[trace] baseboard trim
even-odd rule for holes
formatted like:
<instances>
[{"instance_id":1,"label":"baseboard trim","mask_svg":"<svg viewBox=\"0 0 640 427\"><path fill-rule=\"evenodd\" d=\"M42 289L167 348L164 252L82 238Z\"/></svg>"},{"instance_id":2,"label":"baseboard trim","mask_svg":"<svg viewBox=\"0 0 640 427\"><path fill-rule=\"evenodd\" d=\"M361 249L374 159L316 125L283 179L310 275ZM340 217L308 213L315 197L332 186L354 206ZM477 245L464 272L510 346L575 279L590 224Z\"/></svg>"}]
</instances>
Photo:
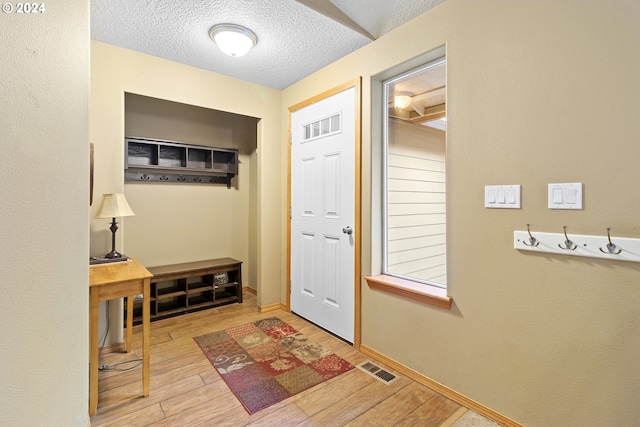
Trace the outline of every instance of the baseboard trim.
<instances>
[{"instance_id":1,"label":"baseboard trim","mask_svg":"<svg viewBox=\"0 0 640 427\"><path fill-rule=\"evenodd\" d=\"M257 307L260 313L264 313L279 310L288 311L287 307L281 303L278 303L270 305Z\"/></svg>"},{"instance_id":2,"label":"baseboard trim","mask_svg":"<svg viewBox=\"0 0 640 427\"><path fill-rule=\"evenodd\" d=\"M119 353L127 352L126 351L126 346L124 342L102 346L102 354Z\"/></svg>"},{"instance_id":3,"label":"baseboard trim","mask_svg":"<svg viewBox=\"0 0 640 427\"><path fill-rule=\"evenodd\" d=\"M360 351L394 369L400 373L437 392L455 402L463 406L476 412L481 415L507 427L524 427L523 425L471 399L428 377L364 345L360 345Z\"/></svg>"},{"instance_id":4,"label":"baseboard trim","mask_svg":"<svg viewBox=\"0 0 640 427\"><path fill-rule=\"evenodd\" d=\"M248 292L254 295L257 295L257 290L254 289L250 287L243 287L243 292Z\"/></svg>"}]
</instances>

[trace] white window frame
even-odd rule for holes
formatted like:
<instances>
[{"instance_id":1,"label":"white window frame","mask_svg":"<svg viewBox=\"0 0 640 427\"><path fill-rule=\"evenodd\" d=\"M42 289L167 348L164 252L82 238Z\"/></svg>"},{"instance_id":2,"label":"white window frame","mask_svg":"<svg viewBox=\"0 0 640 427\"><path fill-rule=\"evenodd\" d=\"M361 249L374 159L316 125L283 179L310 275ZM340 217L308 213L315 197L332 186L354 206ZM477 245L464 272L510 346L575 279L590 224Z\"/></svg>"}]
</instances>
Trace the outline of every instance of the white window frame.
<instances>
[{"instance_id":1,"label":"white window frame","mask_svg":"<svg viewBox=\"0 0 640 427\"><path fill-rule=\"evenodd\" d=\"M389 112L388 105L390 105L391 99L389 99L389 86L399 81L404 80L412 76L426 71L443 63L446 63L446 55L443 56L405 72L403 72L386 80L382 81L382 143L382 181L381 188L382 192L381 196L382 208L382 273L386 275L443 289L447 289L447 284L404 275L389 271L388 264L388 190L387 186L388 180L389 131ZM448 252L445 252L446 264L449 265L449 261ZM446 170L446 160L445 162L445 172Z\"/></svg>"}]
</instances>

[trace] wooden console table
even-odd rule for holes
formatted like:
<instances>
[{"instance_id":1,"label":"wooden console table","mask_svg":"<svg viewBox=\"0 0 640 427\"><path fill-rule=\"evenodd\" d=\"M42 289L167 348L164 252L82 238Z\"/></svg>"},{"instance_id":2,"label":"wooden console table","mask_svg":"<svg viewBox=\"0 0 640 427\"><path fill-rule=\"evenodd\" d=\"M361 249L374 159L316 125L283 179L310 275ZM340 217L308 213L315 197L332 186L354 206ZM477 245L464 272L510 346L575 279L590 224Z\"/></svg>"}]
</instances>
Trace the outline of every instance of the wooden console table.
<instances>
[{"instance_id":1,"label":"wooden console table","mask_svg":"<svg viewBox=\"0 0 640 427\"><path fill-rule=\"evenodd\" d=\"M136 260L133 259L129 261L89 266L90 312L89 328L90 332L90 364L89 415L93 416L97 410L98 396L98 363L99 349L98 336L99 302L119 298L127 297L128 314L126 328L126 351L131 352L132 328L132 316L134 295L143 294L142 310L143 339L143 370L142 374L143 388L143 395L148 397L150 386L150 368L149 364L150 338L150 314L149 309L151 273Z\"/></svg>"}]
</instances>

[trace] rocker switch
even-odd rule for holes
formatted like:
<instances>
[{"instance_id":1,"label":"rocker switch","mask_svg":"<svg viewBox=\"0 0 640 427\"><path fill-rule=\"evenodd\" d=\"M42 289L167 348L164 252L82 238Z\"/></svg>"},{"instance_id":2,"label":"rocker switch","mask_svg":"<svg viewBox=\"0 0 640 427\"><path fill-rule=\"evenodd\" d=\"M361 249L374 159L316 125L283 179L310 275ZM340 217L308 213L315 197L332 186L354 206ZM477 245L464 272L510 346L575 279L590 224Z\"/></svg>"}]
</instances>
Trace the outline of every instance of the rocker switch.
<instances>
[{"instance_id":1,"label":"rocker switch","mask_svg":"<svg viewBox=\"0 0 640 427\"><path fill-rule=\"evenodd\" d=\"M559 184L549 184L548 189L548 205L549 209L582 209L583 199L583 183L561 183Z\"/></svg>"},{"instance_id":2,"label":"rocker switch","mask_svg":"<svg viewBox=\"0 0 640 427\"><path fill-rule=\"evenodd\" d=\"M563 202L563 189L561 188L554 188L553 191L553 203L560 204L564 203Z\"/></svg>"}]
</instances>

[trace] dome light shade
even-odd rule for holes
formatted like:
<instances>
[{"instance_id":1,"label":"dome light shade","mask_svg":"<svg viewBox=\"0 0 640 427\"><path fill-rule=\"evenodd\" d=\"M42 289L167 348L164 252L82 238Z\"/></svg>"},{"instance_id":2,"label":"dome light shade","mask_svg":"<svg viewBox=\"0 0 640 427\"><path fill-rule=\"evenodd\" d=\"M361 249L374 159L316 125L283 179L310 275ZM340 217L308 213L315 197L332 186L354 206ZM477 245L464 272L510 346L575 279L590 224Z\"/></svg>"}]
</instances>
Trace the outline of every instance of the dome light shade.
<instances>
[{"instance_id":1,"label":"dome light shade","mask_svg":"<svg viewBox=\"0 0 640 427\"><path fill-rule=\"evenodd\" d=\"M257 44L257 35L247 28L234 24L216 24L209 31L209 36L216 44L222 52L230 56L237 57L244 56L251 48Z\"/></svg>"},{"instance_id":2,"label":"dome light shade","mask_svg":"<svg viewBox=\"0 0 640 427\"><path fill-rule=\"evenodd\" d=\"M402 109L406 108L411 104L412 100L412 94L408 92L397 92L394 97L394 107Z\"/></svg>"}]
</instances>

